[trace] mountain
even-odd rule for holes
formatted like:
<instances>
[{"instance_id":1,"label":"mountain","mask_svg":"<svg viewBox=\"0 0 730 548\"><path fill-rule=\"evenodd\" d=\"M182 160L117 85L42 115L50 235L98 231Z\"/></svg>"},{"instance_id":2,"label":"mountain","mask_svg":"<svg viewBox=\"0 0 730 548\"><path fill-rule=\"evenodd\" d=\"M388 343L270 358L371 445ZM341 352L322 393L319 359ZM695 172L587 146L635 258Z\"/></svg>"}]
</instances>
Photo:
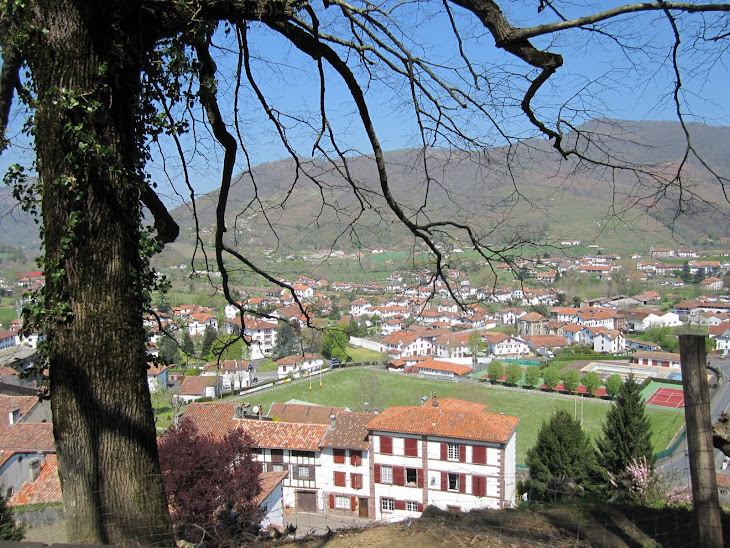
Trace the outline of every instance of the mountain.
<instances>
[{"instance_id":1,"label":"mountain","mask_svg":"<svg viewBox=\"0 0 730 548\"><path fill-rule=\"evenodd\" d=\"M550 244L568 238L620 251L647 249L651 243L671 245L673 240L696 244L727 237L725 214L730 211L721 184L699 160L718 174L730 174L730 157L724 153L730 143L730 128L690 124L691 142L698 155L686 153L686 141L680 124L671 122L633 122L600 120L581 127L582 139L570 134L563 139L604 164L595 167L571 158L562 163L548 141L535 139L513 146L472 153L448 150L429 150L426 158L420 150L396 150L385 154L391 192L410 217L422 221L456 220L473 226L488 244L501 245L523 237ZM236 179L229 196L226 218L230 234L244 250L278 247L284 253L321 249L374 248L409 249L415 240L389 210L382 196L373 159L362 157L347 158L347 162L329 163L318 160L299 160L299 178L293 159L259 165ZM214 227L217 190L198 199L197 212L200 226ZM188 237L192 233L188 207L184 206L173 211ZM341 174L346 168L357 185L364 208ZM674 178L681 165L682 184ZM449 239L436 231L436 239ZM276 227L276 236L267 224Z\"/></svg>"},{"instance_id":2,"label":"mountain","mask_svg":"<svg viewBox=\"0 0 730 548\"><path fill-rule=\"evenodd\" d=\"M730 212L723 190L724 181L711 174L730 174L730 128L689 124L692 145L706 166L693 154L687 155L683 129L677 122L635 122L599 120L578 128L584 137L577 139L575 132L564 136L564 141L603 163L596 168L572 158L562 162L547 140L531 139L514 146L479 151L429 150L426 156L418 149L386 152L390 190L408 218L425 221L456 221L470 225L484 242L497 246L523 239L551 243L568 238L618 251L645 250L650 243L672 245L672 239L694 245L727 237L727 220L722 216ZM228 242L247 253L277 248L282 254L323 249L383 248L408 250L415 241L386 205L373 158L359 156L332 163L316 159L283 160L259 165L238 176L230 191L226 217ZM0 243L38 248L37 228L27 216L16 208L7 188L3 188L0 216ZM181 226L180 239L164 252L170 262L189 260L194 242L194 220L188 203L171 212ZM197 198L195 206L203 242L212 240L218 190ZM435 228L433 237L451 247L461 243ZM673 179L681 165L683 176L681 185ZM347 169L353 184L342 177Z\"/></svg>"}]
</instances>

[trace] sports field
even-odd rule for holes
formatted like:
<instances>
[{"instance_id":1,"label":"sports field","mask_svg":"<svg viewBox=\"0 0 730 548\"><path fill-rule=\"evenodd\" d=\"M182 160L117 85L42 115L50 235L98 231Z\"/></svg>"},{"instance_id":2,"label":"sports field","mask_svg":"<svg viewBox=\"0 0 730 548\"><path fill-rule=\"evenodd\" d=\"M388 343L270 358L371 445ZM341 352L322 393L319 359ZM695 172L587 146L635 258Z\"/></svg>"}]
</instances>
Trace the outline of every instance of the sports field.
<instances>
[{"instance_id":1,"label":"sports field","mask_svg":"<svg viewBox=\"0 0 730 548\"><path fill-rule=\"evenodd\" d=\"M262 405L266 413L272 402L283 402L297 400L323 405L347 407L354 411L362 411L365 401L373 402L370 406L371 411L375 406L381 409L394 405L419 405L423 396L429 397L435 392L439 398L450 397L487 404L489 412L517 416L520 420L517 430L517 463L524 463L527 449L534 444L541 425L557 410L563 408L582 421L585 432L594 438L601 434L601 428L611 404L594 398L560 397L535 390L507 389L480 384L462 383L431 379L425 379L373 370L357 369L340 370L324 377L321 389L317 378L309 391L309 382L289 383L260 394L249 394L245 400L253 405ZM655 452L666 449L680 426L684 424L684 414L680 411L663 408L646 409L653 428L652 442Z\"/></svg>"},{"instance_id":2,"label":"sports field","mask_svg":"<svg viewBox=\"0 0 730 548\"><path fill-rule=\"evenodd\" d=\"M641 395L644 399L648 409L657 408L668 408L680 410L684 408L684 395L681 385L672 384L653 381L642 389Z\"/></svg>"}]
</instances>

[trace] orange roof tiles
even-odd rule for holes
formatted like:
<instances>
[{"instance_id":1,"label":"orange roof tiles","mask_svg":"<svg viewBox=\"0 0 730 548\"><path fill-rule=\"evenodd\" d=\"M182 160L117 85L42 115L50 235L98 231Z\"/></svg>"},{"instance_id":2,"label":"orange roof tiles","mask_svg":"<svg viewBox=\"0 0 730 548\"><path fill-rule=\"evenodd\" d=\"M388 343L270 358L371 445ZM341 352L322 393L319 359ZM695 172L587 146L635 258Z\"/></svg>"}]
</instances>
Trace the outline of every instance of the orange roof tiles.
<instances>
[{"instance_id":1,"label":"orange roof tiles","mask_svg":"<svg viewBox=\"0 0 730 548\"><path fill-rule=\"evenodd\" d=\"M220 437L233 428L241 428L251 436L255 447L266 448L288 449L317 451L328 427L324 425L290 423L249 419L234 419L235 403L200 403L192 402L185 412L185 417L190 418L194 422L200 433Z\"/></svg>"},{"instance_id":2,"label":"orange roof tiles","mask_svg":"<svg viewBox=\"0 0 730 548\"><path fill-rule=\"evenodd\" d=\"M472 371L472 368L466 365L451 362L432 359L429 359L413 365L413 369L426 369L430 370L454 373L456 376L466 374Z\"/></svg>"},{"instance_id":3,"label":"orange roof tiles","mask_svg":"<svg viewBox=\"0 0 730 548\"><path fill-rule=\"evenodd\" d=\"M62 502L62 497L57 465L56 454L48 454L45 458L41 465L40 473L35 481L27 480L21 487L8 501L8 506L20 506L34 504L41 504L58 503Z\"/></svg>"},{"instance_id":4,"label":"orange roof tiles","mask_svg":"<svg viewBox=\"0 0 730 548\"><path fill-rule=\"evenodd\" d=\"M307 424L315 424L330 425L330 415L336 415L346 409L342 407L335 407L300 404L273 403L269 409L268 416L274 418L274 417L283 422L287 422Z\"/></svg>"},{"instance_id":5,"label":"orange roof tiles","mask_svg":"<svg viewBox=\"0 0 730 548\"><path fill-rule=\"evenodd\" d=\"M261 490L254 501L260 506L265 500L286 477L288 474L288 470L276 471L262 472L259 477L259 479Z\"/></svg>"},{"instance_id":6,"label":"orange roof tiles","mask_svg":"<svg viewBox=\"0 0 730 548\"><path fill-rule=\"evenodd\" d=\"M389 432L406 433L461 439L506 443L514 433L519 419L511 416L486 413L486 405L447 398L438 401L438 407L433 407L431 403L423 407L389 407L368 424L369 430Z\"/></svg>"}]
</instances>

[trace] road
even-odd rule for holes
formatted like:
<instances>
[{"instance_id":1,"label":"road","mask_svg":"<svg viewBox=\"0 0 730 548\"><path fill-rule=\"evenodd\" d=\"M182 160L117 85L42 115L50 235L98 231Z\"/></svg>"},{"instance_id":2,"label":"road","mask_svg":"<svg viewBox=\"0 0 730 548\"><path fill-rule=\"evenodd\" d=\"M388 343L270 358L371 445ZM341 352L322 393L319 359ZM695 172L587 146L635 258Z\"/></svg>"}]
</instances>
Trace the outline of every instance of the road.
<instances>
[{"instance_id":1,"label":"road","mask_svg":"<svg viewBox=\"0 0 730 548\"><path fill-rule=\"evenodd\" d=\"M712 393L710 402L712 421L716 421L722 412L730 409L730 358L712 356L708 359L714 366L719 368L723 375L720 386ZM686 438L672 456L661 460L657 464L657 468L670 477L673 483L685 485L689 483L690 474L687 442ZM725 456L721 451L715 449L714 454L717 471L721 469Z\"/></svg>"}]
</instances>

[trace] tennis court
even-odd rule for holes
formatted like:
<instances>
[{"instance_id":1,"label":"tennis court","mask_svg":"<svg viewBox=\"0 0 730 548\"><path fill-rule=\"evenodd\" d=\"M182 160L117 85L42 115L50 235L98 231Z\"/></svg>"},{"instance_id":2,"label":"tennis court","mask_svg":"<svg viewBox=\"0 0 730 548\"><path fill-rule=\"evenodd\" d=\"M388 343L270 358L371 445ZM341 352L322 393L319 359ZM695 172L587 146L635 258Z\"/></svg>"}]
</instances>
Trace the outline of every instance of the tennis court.
<instances>
[{"instance_id":1,"label":"tennis court","mask_svg":"<svg viewBox=\"0 0 730 548\"><path fill-rule=\"evenodd\" d=\"M646 400L646 404L651 405L655 405L679 409L684 407L684 397L683 390L674 388L660 387Z\"/></svg>"}]
</instances>

